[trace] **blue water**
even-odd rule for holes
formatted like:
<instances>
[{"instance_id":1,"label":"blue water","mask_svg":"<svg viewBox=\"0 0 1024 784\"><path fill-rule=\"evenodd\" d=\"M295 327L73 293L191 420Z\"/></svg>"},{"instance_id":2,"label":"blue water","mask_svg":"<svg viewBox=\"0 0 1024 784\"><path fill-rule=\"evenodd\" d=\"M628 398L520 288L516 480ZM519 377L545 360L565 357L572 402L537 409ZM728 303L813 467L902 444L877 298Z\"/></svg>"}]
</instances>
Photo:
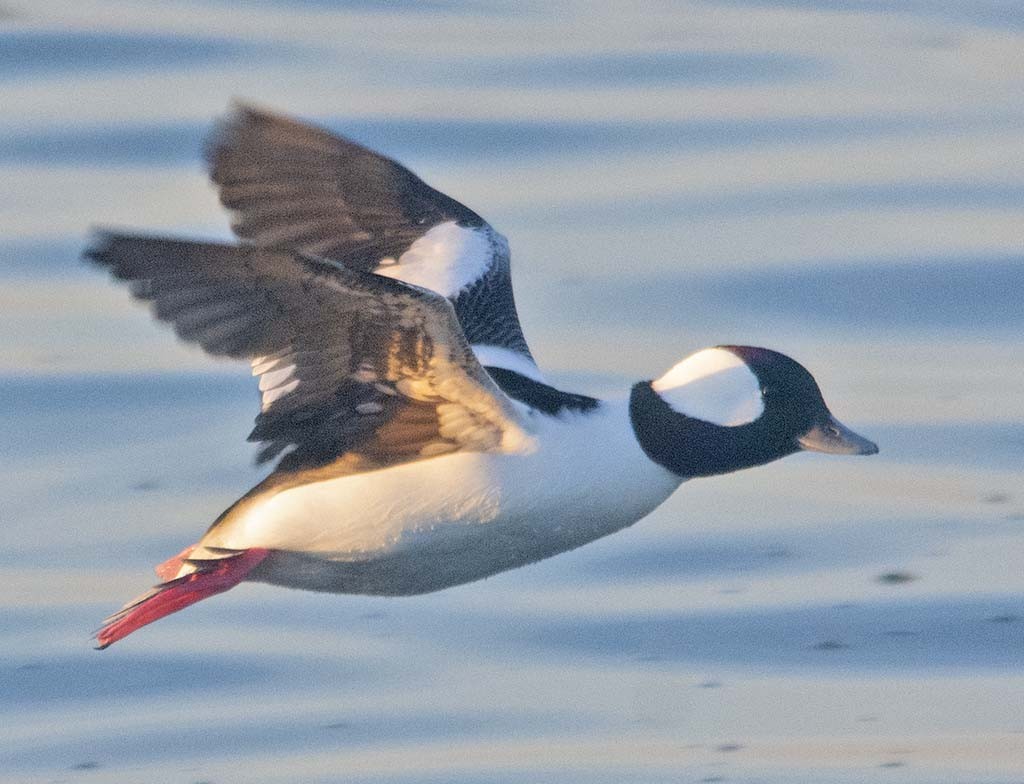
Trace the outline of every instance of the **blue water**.
<instances>
[{"instance_id":1,"label":"blue water","mask_svg":"<svg viewBox=\"0 0 1024 784\"><path fill-rule=\"evenodd\" d=\"M91 71L109 71L133 73L143 70L182 69L201 67L274 51L273 47L250 46L238 41L168 34L130 34L107 32L56 30L0 30L0 79L9 80L40 78L63 73L79 74Z\"/></svg>"},{"instance_id":2,"label":"blue water","mask_svg":"<svg viewBox=\"0 0 1024 784\"><path fill-rule=\"evenodd\" d=\"M824 63L811 58L771 53L736 54L704 51L681 51L624 55L587 53L573 56L535 56L524 58L497 57L439 64L420 72L420 78L432 80L450 78L471 87L528 86L561 89L688 85L706 85L715 86L765 81L771 82L824 76Z\"/></svg>"},{"instance_id":3,"label":"blue water","mask_svg":"<svg viewBox=\"0 0 1024 784\"><path fill-rule=\"evenodd\" d=\"M1016 784L1024 779L1024 285L1020 4L1014 2L703 0L640 9L613 3L356 2L134 3L117 8L48 2L0 8L0 400L0 580L0 782L364 782L371 783L867 782ZM879 456L864 460L802 455L737 475L692 482L636 527L555 559L436 594L399 600L321 595L246 584L148 627L101 654L88 639L103 617L155 581L150 568L196 539L216 515L263 476L246 441L258 403L248 369L188 350L78 254L95 223L225 239L229 227L202 175L202 142L234 97L309 118L390 154L491 220L512 242L517 298L533 351L556 384L612 396L704 345L738 341L777 347L811 367L838 416L882 445Z\"/></svg>"},{"instance_id":4,"label":"blue water","mask_svg":"<svg viewBox=\"0 0 1024 784\"><path fill-rule=\"evenodd\" d=\"M976 258L918 258L834 263L825 259L816 267L783 267L726 274L689 274L649 275L620 284L616 290L617 306L652 324L684 326L716 317L746 323L769 318L792 325L838 328L851 332L906 330L961 336L970 333L982 336L1004 333L1019 335L1024 324L1021 294L1024 290L1024 254ZM598 302L607 295L598 282L579 281L577 293L591 318L618 320L622 314L600 308Z\"/></svg>"},{"instance_id":5,"label":"blue water","mask_svg":"<svg viewBox=\"0 0 1024 784\"><path fill-rule=\"evenodd\" d=\"M970 3L963 3L956 0L907 0L898 4L885 0L836 0L832 2L825 0L709 0L713 4L724 6L742 6L778 8L805 9L823 12L865 12L887 16L895 11L927 18L934 17L948 22L987 25L991 25L1000 29L1019 29L1024 23L1024 14L1019 5L1011 0L980 0Z\"/></svg>"},{"instance_id":6,"label":"blue water","mask_svg":"<svg viewBox=\"0 0 1024 784\"><path fill-rule=\"evenodd\" d=\"M929 116L868 116L788 117L761 119L677 119L652 121L608 120L417 118L398 116L379 118L348 117L330 114L319 122L401 160L413 156L443 164L458 159L510 160L583 157L641 152L655 148L661 151L729 149L782 141L791 144L904 138L927 131L953 133L967 130L1012 128L1016 118L992 116L958 119ZM211 120L199 122L131 123L100 123L71 128L53 127L10 133L0 140L0 161L10 164L39 164L75 166L200 166L203 142L215 123ZM680 195L652 203L628 216L631 221L649 214L669 219L682 210L698 210L697 200ZM628 205L583 203L549 218L584 220L590 215L601 216L601 211L624 210ZM885 185L851 187L846 200L886 198L873 193ZM930 183L935 199L954 198L958 183ZM791 192L779 208L800 209L816 194L812 191L800 202L800 192ZM759 204L736 199L732 209L745 210L773 201L761 195ZM730 208L728 203L703 203L708 215ZM890 201L908 194L891 186L887 194ZM532 220L543 220L543 212L528 213ZM1002 186L1011 195L1014 185Z\"/></svg>"}]
</instances>

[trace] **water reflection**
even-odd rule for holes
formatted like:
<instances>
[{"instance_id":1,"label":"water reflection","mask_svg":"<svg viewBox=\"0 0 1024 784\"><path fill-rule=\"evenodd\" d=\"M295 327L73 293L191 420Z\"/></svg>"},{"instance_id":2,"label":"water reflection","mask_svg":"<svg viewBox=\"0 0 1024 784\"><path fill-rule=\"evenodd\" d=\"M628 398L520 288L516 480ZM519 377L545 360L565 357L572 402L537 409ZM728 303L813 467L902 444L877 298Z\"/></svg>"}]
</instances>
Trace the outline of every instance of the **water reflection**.
<instances>
[{"instance_id":1,"label":"water reflection","mask_svg":"<svg viewBox=\"0 0 1024 784\"><path fill-rule=\"evenodd\" d=\"M900 3L899 12L928 18L932 17L947 21L1016 29L1024 27L1024 19L1017 4L1011 0L979 0L969 3L963 3L956 0L908 0ZM894 6L886 0L768 0L701 0L711 5L759 8L779 8L804 9L828 13L870 13L884 16L894 11Z\"/></svg>"},{"instance_id":2,"label":"water reflection","mask_svg":"<svg viewBox=\"0 0 1024 784\"><path fill-rule=\"evenodd\" d=\"M98 657L82 658L77 657L5 662L0 667L0 699L10 705L31 706L50 703L123 700L129 698L141 701L177 693L184 682L204 691L231 691L243 685L266 682L280 672L281 663L263 657L246 659L205 657L200 659L181 654L171 655L134 657L118 662L102 660ZM350 677L368 678L367 667L359 668L352 662Z\"/></svg>"},{"instance_id":3,"label":"water reflection","mask_svg":"<svg viewBox=\"0 0 1024 784\"><path fill-rule=\"evenodd\" d=\"M531 630L532 639L546 647L581 654L619 657L641 655L669 661L736 666L757 666L767 659L777 668L812 668L819 671L835 668L847 673L863 668L905 669L920 673L922 669L966 666L991 668L1018 667L1024 663L1023 627L989 622L989 618L1019 604L1015 596L979 599L965 598L905 602L891 601L839 606L813 606L778 610L762 608L755 611L657 616L555 623Z\"/></svg>"},{"instance_id":4,"label":"water reflection","mask_svg":"<svg viewBox=\"0 0 1024 784\"><path fill-rule=\"evenodd\" d=\"M482 158L522 162L524 156L537 159L631 153L656 150L673 151L742 148L765 143L801 144L905 135L937 129L992 127L1001 123L997 118L952 122L929 117L900 116L807 118L665 121L651 122L438 119L393 117L374 119L333 116L319 122L393 157L424 159L447 163ZM33 164L104 165L201 166L201 148L214 123L212 118L207 123L123 124L67 128L34 128L30 131L13 130L0 140L0 162ZM601 211L601 205L568 205L559 214L564 220L579 220ZM656 210L678 210L686 201L651 205ZM616 214L625 221L641 217L627 211ZM757 207L759 202L736 203L736 209ZM705 207L711 215L717 210L713 202ZM529 216L541 221L543 213Z\"/></svg>"},{"instance_id":5,"label":"water reflection","mask_svg":"<svg viewBox=\"0 0 1024 784\"><path fill-rule=\"evenodd\" d=\"M0 30L0 82L31 78L43 78L57 75L121 70L184 69L228 62L246 57L280 55L285 53L281 46L263 44L255 45L231 40L156 33L122 33L85 31L13 30Z\"/></svg>"},{"instance_id":6,"label":"water reflection","mask_svg":"<svg viewBox=\"0 0 1024 784\"><path fill-rule=\"evenodd\" d=\"M717 314L722 323L729 317L757 322L811 325L820 324L852 330L877 330L891 327L963 334L993 331L1013 333L1024 323L1019 293L1024 290L1024 258L1000 256L983 258L896 259L885 262L837 263L796 267L780 265L768 269L715 274L647 275L642 280L623 282L616 291L617 307L631 311L643 324L680 325L710 321ZM595 319L616 318L616 312L599 306L596 299L607 295L591 282L581 280L574 286L580 309Z\"/></svg>"},{"instance_id":7,"label":"water reflection","mask_svg":"<svg viewBox=\"0 0 1024 784\"><path fill-rule=\"evenodd\" d=\"M825 62L813 58L776 53L744 54L708 51L679 51L659 53L605 54L588 53L570 56L536 56L528 58L470 59L448 64L428 65L420 72L438 79L457 78L466 85L491 87L504 86L543 86L547 88L575 88L684 85L701 86L717 86L764 81L771 82L825 76L829 70Z\"/></svg>"},{"instance_id":8,"label":"water reflection","mask_svg":"<svg viewBox=\"0 0 1024 784\"><path fill-rule=\"evenodd\" d=\"M538 209L515 212L517 218L540 222L600 224L626 222L643 225L691 219L744 216L753 213L768 216L790 213L800 215L815 210L825 213L869 209L917 210L950 208L967 210L1006 209L1014 207L1024 201L1024 186L1016 183L947 182L824 185L810 184L795 188L766 188L740 193L692 195L656 195L643 198L608 201L578 202L555 212Z\"/></svg>"}]
</instances>

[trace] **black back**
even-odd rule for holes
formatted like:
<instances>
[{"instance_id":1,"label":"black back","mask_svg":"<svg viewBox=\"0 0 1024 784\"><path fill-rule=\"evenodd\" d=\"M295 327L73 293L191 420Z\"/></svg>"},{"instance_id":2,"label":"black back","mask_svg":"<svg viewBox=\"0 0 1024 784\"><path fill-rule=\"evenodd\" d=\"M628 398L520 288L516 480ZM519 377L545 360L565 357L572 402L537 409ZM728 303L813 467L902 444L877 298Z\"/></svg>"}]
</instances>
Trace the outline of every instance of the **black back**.
<instances>
[{"instance_id":1,"label":"black back","mask_svg":"<svg viewBox=\"0 0 1024 784\"><path fill-rule=\"evenodd\" d=\"M549 415L556 415L565 410L576 411L588 411L598 407L600 400L583 395L565 392L511 370L494 367L484 367L487 372L506 395L536 410Z\"/></svg>"}]
</instances>

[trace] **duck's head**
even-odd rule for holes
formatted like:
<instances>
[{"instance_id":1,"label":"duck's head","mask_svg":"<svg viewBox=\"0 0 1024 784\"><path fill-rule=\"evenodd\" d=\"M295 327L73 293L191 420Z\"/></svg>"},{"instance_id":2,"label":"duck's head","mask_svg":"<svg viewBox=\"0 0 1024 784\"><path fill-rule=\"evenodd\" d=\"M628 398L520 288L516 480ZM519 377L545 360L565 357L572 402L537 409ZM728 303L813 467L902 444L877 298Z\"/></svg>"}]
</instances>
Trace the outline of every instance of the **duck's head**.
<instances>
[{"instance_id":1,"label":"duck's head","mask_svg":"<svg viewBox=\"0 0 1024 784\"><path fill-rule=\"evenodd\" d=\"M763 348L728 345L705 349L683 359L657 380L635 384L630 403L630 414L638 440L649 457L684 478L719 474L763 464L804 449L834 454L875 454L878 446L840 424L827 408L816 381L803 366L783 354Z\"/></svg>"}]
</instances>

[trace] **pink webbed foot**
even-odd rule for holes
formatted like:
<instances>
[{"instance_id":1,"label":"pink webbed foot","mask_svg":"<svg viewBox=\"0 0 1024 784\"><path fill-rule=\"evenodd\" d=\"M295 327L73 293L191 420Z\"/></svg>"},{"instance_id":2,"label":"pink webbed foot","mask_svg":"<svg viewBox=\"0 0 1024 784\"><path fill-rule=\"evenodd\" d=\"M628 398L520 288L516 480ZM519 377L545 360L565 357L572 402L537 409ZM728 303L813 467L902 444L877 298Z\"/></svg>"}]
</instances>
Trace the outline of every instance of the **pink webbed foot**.
<instances>
[{"instance_id":1,"label":"pink webbed foot","mask_svg":"<svg viewBox=\"0 0 1024 784\"><path fill-rule=\"evenodd\" d=\"M261 562L269 555L270 551L262 548L252 548L217 560L194 562L197 567L196 571L164 582L128 603L119 611L105 620L101 629L96 633L97 649L103 649L145 625L208 597L225 591L237 585ZM156 568L159 576L176 575L192 546L177 556L161 564Z\"/></svg>"}]
</instances>

